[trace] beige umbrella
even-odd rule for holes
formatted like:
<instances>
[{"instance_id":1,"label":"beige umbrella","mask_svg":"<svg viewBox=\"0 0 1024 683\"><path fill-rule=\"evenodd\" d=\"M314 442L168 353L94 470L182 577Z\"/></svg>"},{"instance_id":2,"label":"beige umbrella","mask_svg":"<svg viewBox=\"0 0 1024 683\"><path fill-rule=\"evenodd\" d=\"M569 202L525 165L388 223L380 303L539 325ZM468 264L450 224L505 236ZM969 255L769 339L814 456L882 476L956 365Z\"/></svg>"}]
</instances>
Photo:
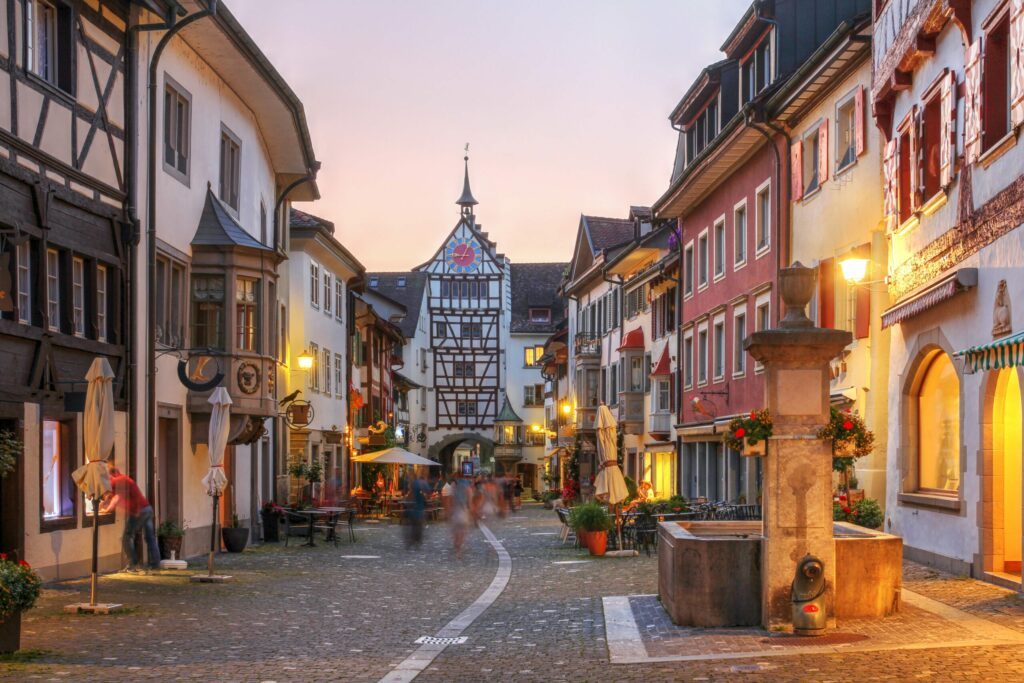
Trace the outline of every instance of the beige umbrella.
<instances>
[{"instance_id":1,"label":"beige umbrella","mask_svg":"<svg viewBox=\"0 0 1024 683\"><path fill-rule=\"evenodd\" d=\"M620 503L628 497L628 489L617 461L617 422L608 407L602 404L598 409L595 425L597 433L598 454L601 468L595 480L595 495L598 499L606 502L614 508L620 551L622 545L621 532Z\"/></svg>"},{"instance_id":2,"label":"beige umbrella","mask_svg":"<svg viewBox=\"0 0 1024 683\"><path fill-rule=\"evenodd\" d=\"M96 357L92 363L85 377L87 385L84 421L84 443L86 464L72 472L72 478L78 488L92 501L94 518L93 531L92 566L90 605L95 607L98 570L98 538L99 528L98 519L100 499L112 489L105 461L112 453L114 445L114 407L112 387L114 375L108 361L104 358Z\"/></svg>"},{"instance_id":3,"label":"beige umbrella","mask_svg":"<svg viewBox=\"0 0 1024 683\"><path fill-rule=\"evenodd\" d=\"M210 417L208 439L208 452L210 467L206 475L202 480L207 492L213 499L213 516L211 536L211 544L208 562L209 575L213 577L214 557L217 547L217 524L219 500L228 482L224 470L223 462L229 434L230 422L230 408L232 401L226 389L222 386L216 388L208 400L213 407Z\"/></svg>"},{"instance_id":4,"label":"beige umbrella","mask_svg":"<svg viewBox=\"0 0 1024 683\"><path fill-rule=\"evenodd\" d=\"M440 466L440 463L430 460L399 447L392 448L354 456L351 461L364 464L387 464L394 465L391 485L387 488L391 490L398 478L398 467L405 465L409 465L433 467Z\"/></svg>"}]
</instances>

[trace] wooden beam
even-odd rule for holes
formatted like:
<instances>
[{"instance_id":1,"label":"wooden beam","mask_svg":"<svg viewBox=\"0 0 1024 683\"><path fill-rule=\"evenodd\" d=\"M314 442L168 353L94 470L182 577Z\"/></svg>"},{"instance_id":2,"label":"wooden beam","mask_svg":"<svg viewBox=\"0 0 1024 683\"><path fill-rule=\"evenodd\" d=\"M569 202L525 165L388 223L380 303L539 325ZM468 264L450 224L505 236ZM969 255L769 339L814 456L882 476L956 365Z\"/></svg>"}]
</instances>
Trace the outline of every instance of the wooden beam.
<instances>
[{"instance_id":1,"label":"wooden beam","mask_svg":"<svg viewBox=\"0 0 1024 683\"><path fill-rule=\"evenodd\" d=\"M894 72L891 81L891 89L894 91L899 91L909 89L912 85L912 73L896 69Z\"/></svg>"},{"instance_id":2,"label":"wooden beam","mask_svg":"<svg viewBox=\"0 0 1024 683\"><path fill-rule=\"evenodd\" d=\"M931 56L935 54L936 48L936 37L934 34L930 35L919 34L916 38L915 43L915 49L917 53L917 56Z\"/></svg>"}]
</instances>

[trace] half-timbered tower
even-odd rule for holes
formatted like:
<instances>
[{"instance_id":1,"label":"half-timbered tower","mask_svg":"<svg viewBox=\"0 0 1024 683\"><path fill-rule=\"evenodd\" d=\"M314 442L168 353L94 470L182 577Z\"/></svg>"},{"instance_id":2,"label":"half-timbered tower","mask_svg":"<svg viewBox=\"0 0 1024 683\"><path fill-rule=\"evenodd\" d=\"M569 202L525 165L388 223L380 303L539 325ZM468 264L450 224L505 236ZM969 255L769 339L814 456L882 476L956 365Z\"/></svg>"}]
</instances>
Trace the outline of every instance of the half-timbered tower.
<instances>
[{"instance_id":1,"label":"half-timbered tower","mask_svg":"<svg viewBox=\"0 0 1024 683\"><path fill-rule=\"evenodd\" d=\"M130 115L125 106L125 33L130 7L128 1L4 0L0 8L0 275L0 429L20 444L13 471L0 474L0 551L16 551L49 579L87 573L93 518L70 475L82 462L82 419L86 372L94 357L106 358L114 371L116 458L122 469L127 465L128 364L125 350L129 327L127 290L132 234L124 172L126 127ZM119 560L120 530L114 525L101 538L99 552L106 569ZM109 515L111 525L122 523Z\"/></svg>"},{"instance_id":2,"label":"half-timbered tower","mask_svg":"<svg viewBox=\"0 0 1024 683\"><path fill-rule=\"evenodd\" d=\"M500 407L500 395L504 387L503 347L509 307L508 262L476 221L474 208L477 203L470 189L467 157L463 191L457 202L460 207L460 219L432 259L415 269L429 274L428 291L429 326L434 372L435 428L439 433L432 441L443 441L447 436L456 442L463 433L489 438ZM489 442L477 440L485 449Z\"/></svg>"}]
</instances>

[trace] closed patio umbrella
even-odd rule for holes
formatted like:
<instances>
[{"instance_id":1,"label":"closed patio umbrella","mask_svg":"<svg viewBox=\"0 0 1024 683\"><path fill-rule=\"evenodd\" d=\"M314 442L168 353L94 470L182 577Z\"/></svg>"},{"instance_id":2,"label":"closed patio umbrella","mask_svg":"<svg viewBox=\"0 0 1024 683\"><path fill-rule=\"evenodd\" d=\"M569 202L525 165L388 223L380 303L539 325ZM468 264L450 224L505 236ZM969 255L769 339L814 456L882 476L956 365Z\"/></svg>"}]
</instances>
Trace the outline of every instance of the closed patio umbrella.
<instances>
[{"instance_id":1,"label":"closed patio umbrella","mask_svg":"<svg viewBox=\"0 0 1024 683\"><path fill-rule=\"evenodd\" d=\"M84 443L86 463L71 474L76 485L93 504L93 516L92 563L90 597L90 606L96 606L98 566L99 505L101 498L111 490L110 480L105 461L112 453L114 445L114 407L112 385L114 375L107 359L98 357L94 359L85 377L87 385L84 421Z\"/></svg>"},{"instance_id":2,"label":"closed patio umbrella","mask_svg":"<svg viewBox=\"0 0 1024 683\"><path fill-rule=\"evenodd\" d=\"M208 443L209 469L202 482L206 488L207 494L213 498L213 514L210 551L208 561L208 574L213 577L214 557L217 547L217 526L219 499L228 483L223 464L225 450L229 434L230 422L230 408L232 401L226 389L221 386L214 390L208 401L213 406L209 424Z\"/></svg>"},{"instance_id":3,"label":"closed patio umbrella","mask_svg":"<svg viewBox=\"0 0 1024 683\"><path fill-rule=\"evenodd\" d=\"M617 461L617 422L608 407L602 404L598 410L596 420L598 454L601 468L595 480L595 497L604 501L614 508L620 551L622 543L621 534L620 503L628 497L628 489Z\"/></svg>"}]
</instances>

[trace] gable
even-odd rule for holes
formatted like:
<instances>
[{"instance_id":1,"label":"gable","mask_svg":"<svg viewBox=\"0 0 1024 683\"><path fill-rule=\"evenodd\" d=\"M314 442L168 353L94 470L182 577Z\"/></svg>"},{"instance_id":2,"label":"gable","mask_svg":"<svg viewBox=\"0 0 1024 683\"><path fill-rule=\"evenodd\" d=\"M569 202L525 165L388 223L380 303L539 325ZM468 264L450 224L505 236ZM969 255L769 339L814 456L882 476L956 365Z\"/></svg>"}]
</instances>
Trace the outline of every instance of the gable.
<instances>
[{"instance_id":1,"label":"gable","mask_svg":"<svg viewBox=\"0 0 1024 683\"><path fill-rule=\"evenodd\" d=\"M419 271L424 271L434 275L496 275L502 273L502 265L492 254L492 243L482 235L472 216L463 216L441 246L430 260L415 269Z\"/></svg>"},{"instance_id":2,"label":"gable","mask_svg":"<svg viewBox=\"0 0 1024 683\"><path fill-rule=\"evenodd\" d=\"M579 275L589 269L594 261L594 253L588 236L585 229L585 217L581 217L571 264L569 280L571 282L575 281Z\"/></svg>"}]
</instances>

